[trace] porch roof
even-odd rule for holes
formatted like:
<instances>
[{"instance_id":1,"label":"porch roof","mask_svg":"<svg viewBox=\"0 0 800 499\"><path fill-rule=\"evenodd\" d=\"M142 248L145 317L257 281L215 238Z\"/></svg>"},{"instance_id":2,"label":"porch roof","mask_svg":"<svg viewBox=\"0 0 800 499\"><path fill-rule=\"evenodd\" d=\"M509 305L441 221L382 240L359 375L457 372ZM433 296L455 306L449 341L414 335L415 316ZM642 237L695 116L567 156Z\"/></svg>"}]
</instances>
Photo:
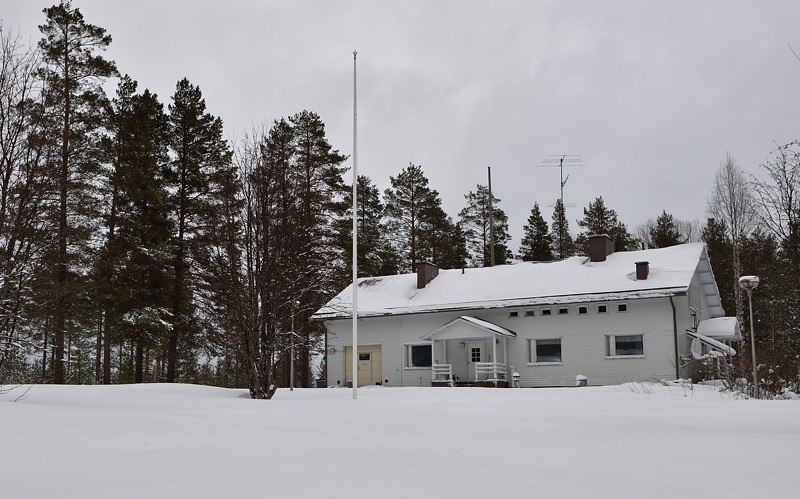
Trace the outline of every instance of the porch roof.
<instances>
[{"instance_id":1,"label":"porch roof","mask_svg":"<svg viewBox=\"0 0 800 499\"><path fill-rule=\"evenodd\" d=\"M697 328L697 334L717 339L737 341L741 341L739 322L736 317L719 317L699 321Z\"/></svg>"},{"instance_id":2,"label":"porch roof","mask_svg":"<svg viewBox=\"0 0 800 499\"><path fill-rule=\"evenodd\" d=\"M691 331L687 331L688 335L695 338L699 341L709 346L710 347L728 355L735 356L737 352L733 348L725 344L710 337L697 333ZM692 352L693 356L695 354L694 349Z\"/></svg>"},{"instance_id":3,"label":"porch roof","mask_svg":"<svg viewBox=\"0 0 800 499\"><path fill-rule=\"evenodd\" d=\"M435 336L443 336L451 338L461 338L474 337L476 332L481 336L487 336L516 337L516 333L496 324L471 316L460 316L450 321L441 327L421 337L424 340L431 340Z\"/></svg>"}]
</instances>

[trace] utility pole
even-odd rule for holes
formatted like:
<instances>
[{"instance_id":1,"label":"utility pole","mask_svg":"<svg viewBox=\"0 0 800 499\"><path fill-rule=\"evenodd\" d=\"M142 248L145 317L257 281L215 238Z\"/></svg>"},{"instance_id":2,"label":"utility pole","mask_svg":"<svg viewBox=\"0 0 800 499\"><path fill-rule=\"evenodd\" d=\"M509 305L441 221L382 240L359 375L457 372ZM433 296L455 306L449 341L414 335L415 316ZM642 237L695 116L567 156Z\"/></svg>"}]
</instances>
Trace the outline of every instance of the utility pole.
<instances>
[{"instance_id":1,"label":"utility pole","mask_svg":"<svg viewBox=\"0 0 800 499\"><path fill-rule=\"evenodd\" d=\"M492 193L491 172L491 168L489 165L488 170L489 211L489 220L490 242L490 267L495 267L495 245L494 230L493 207L493 197Z\"/></svg>"}]
</instances>

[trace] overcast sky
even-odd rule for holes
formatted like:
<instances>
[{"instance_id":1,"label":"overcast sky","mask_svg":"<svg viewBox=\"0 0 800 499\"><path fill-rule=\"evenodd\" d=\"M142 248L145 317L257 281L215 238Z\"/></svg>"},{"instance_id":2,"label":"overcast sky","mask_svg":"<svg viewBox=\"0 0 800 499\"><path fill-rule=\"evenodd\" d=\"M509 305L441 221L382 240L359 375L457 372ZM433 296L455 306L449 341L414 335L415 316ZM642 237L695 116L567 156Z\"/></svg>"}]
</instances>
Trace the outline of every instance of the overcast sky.
<instances>
[{"instance_id":1,"label":"overcast sky","mask_svg":"<svg viewBox=\"0 0 800 499\"><path fill-rule=\"evenodd\" d=\"M358 50L358 116L359 172L372 178L382 191L409 162L421 165L433 188L440 192L445 210L456 220L467 192L484 183L491 165L493 190L510 219L511 248L517 252L522 230L534 202L539 202L549 223L559 191L559 168L538 168L549 155L580 154L586 166L569 168L564 200L577 206L567 211L573 234L588 202L601 195L630 230L665 210L680 219L703 219L713 176L728 150L744 170L756 174L775 144L800 138L800 65L788 45L800 53L800 1L663 1L369 1L143 0L129 1L73 0L88 22L106 28L114 40L105 56L167 104L179 79L185 77L200 86L210 112L224 119L227 136L235 142L253 127L308 109L321 115L331 144L345 154L352 154L353 49ZM0 0L4 29L18 29L25 39L38 42L43 9L56 1Z\"/></svg>"}]
</instances>

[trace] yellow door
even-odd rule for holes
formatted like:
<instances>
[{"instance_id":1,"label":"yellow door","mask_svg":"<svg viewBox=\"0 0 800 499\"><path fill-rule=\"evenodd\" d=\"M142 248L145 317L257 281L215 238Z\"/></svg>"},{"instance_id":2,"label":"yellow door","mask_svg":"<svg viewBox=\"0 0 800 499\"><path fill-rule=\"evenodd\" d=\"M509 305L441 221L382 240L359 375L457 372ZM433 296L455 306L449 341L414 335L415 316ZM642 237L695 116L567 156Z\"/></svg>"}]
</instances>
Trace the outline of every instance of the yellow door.
<instances>
[{"instance_id":1,"label":"yellow door","mask_svg":"<svg viewBox=\"0 0 800 499\"><path fill-rule=\"evenodd\" d=\"M359 345L358 352L359 357L357 370L358 374L358 386L381 384L382 378L381 345ZM352 347L345 347L345 378L349 380L353 380L352 369Z\"/></svg>"}]
</instances>

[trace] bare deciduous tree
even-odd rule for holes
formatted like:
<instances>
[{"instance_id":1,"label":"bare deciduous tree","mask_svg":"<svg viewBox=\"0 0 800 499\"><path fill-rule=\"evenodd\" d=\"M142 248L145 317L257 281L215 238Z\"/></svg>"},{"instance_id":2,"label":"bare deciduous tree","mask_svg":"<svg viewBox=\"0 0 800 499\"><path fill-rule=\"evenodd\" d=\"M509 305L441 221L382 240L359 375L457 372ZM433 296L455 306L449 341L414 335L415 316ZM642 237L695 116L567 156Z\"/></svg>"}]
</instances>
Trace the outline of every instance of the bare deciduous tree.
<instances>
[{"instance_id":1,"label":"bare deciduous tree","mask_svg":"<svg viewBox=\"0 0 800 499\"><path fill-rule=\"evenodd\" d=\"M40 63L39 54L34 48L26 47L14 32L4 31L0 24L0 384L6 376L14 377L13 370L16 352L21 350L20 359L30 353L43 351L40 343L29 337L22 337L21 327L31 330L30 314L25 313L25 305L35 301L33 287L40 268L45 234L48 230L45 216L47 200L45 195L51 178L46 168L49 141L45 140L41 128L42 108L36 75Z\"/></svg>"},{"instance_id":2,"label":"bare deciduous tree","mask_svg":"<svg viewBox=\"0 0 800 499\"><path fill-rule=\"evenodd\" d=\"M707 203L707 212L709 216L724 223L732 243L732 250L731 259L734 277L734 292L736 315L740 325L744 326L744 299L742 290L738 284L738 279L742 275L741 262L741 252L744 241L757 225L758 215L756 200L747 176L728 152L716 173L713 188Z\"/></svg>"},{"instance_id":3,"label":"bare deciduous tree","mask_svg":"<svg viewBox=\"0 0 800 499\"><path fill-rule=\"evenodd\" d=\"M790 242L794 241L797 236L800 213L800 142L796 141L780 146L774 150L766 163L761 166L767 174L768 180L760 181L754 178L752 182L760 210L760 218L764 225L777 237L781 240Z\"/></svg>"}]
</instances>

